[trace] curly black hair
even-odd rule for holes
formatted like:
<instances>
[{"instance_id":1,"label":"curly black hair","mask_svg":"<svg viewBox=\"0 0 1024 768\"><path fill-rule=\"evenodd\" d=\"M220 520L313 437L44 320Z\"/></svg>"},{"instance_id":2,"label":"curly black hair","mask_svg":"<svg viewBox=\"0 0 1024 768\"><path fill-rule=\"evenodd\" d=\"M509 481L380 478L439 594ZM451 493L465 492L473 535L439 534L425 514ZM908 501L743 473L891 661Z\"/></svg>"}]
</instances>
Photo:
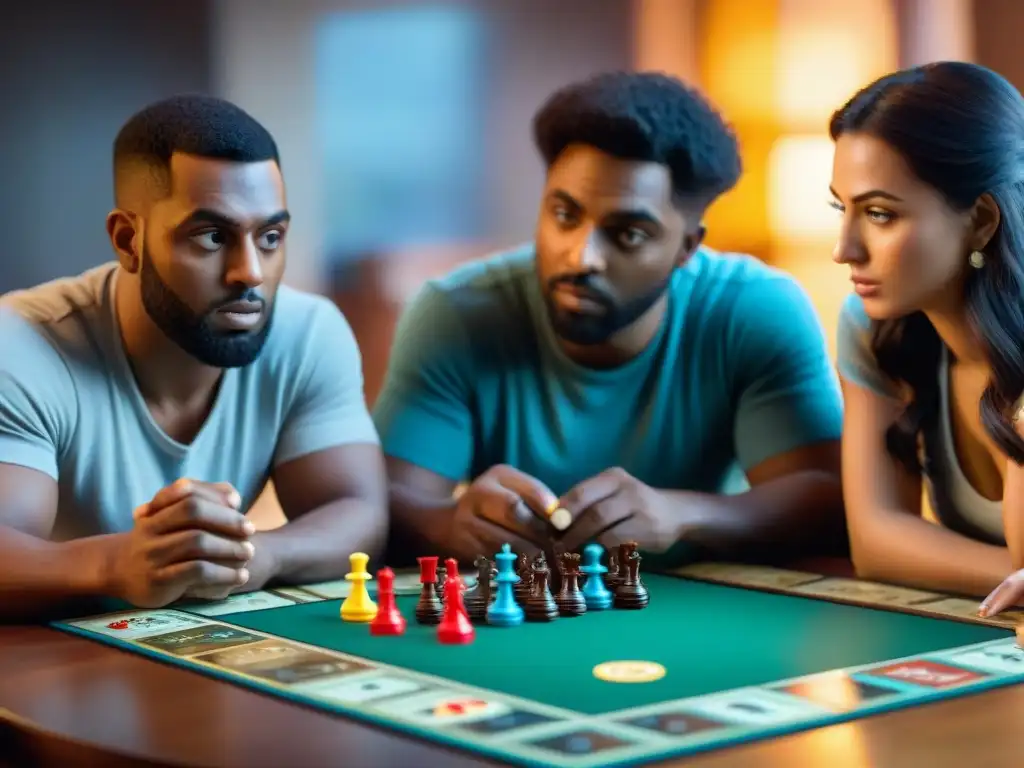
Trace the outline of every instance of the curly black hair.
<instances>
[{"instance_id":1,"label":"curly black hair","mask_svg":"<svg viewBox=\"0 0 1024 768\"><path fill-rule=\"evenodd\" d=\"M113 166L116 191L127 174L140 169L149 173L166 187L168 182L171 157L176 153L240 162L258 162L271 160L280 164L278 148L271 134L252 116L233 103L212 96L185 94L158 101L147 106L129 118L115 137L113 152Z\"/></svg>"},{"instance_id":2,"label":"curly black hair","mask_svg":"<svg viewBox=\"0 0 1024 768\"><path fill-rule=\"evenodd\" d=\"M618 158L659 163L670 169L676 199L680 202L705 206L736 185L742 171L738 142L730 126L697 90L670 76L651 72L609 72L568 86L554 93L534 116L533 130L536 146L549 168L569 144L585 144Z\"/></svg>"}]
</instances>

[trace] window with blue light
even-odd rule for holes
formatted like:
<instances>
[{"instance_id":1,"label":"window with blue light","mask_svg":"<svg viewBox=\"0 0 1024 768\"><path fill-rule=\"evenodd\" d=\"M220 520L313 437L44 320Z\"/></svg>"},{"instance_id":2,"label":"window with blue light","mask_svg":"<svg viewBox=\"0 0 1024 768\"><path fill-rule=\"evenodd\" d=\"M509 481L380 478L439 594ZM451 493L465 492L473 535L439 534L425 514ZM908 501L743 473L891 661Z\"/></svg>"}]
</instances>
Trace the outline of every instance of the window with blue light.
<instances>
[{"instance_id":1,"label":"window with blue light","mask_svg":"<svg viewBox=\"0 0 1024 768\"><path fill-rule=\"evenodd\" d=\"M316 103L318 135L323 163L324 220L327 250L335 261L414 244L463 240L478 237L483 226L481 164L483 160L483 32L480 20L473 9L434 7L334 13L319 24L316 42Z\"/></svg>"}]
</instances>

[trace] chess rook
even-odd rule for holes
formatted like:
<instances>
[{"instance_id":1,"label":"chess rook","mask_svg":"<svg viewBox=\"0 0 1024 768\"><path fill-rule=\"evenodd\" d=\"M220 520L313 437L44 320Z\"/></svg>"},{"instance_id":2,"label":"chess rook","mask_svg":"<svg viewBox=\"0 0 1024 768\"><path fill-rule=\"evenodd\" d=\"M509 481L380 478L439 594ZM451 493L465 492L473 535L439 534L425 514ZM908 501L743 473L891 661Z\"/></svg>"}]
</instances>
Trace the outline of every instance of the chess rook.
<instances>
[{"instance_id":1,"label":"chess rook","mask_svg":"<svg viewBox=\"0 0 1024 768\"><path fill-rule=\"evenodd\" d=\"M437 625L441 620L443 613L443 604L436 589L438 560L436 556L417 558L420 568L420 581L422 586L419 600L415 608L414 615L417 622L426 625Z\"/></svg>"},{"instance_id":2,"label":"chess rook","mask_svg":"<svg viewBox=\"0 0 1024 768\"><path fill-rule=\"evenodd\" d=\"M525 616L528 621L542 622L555 620L559 615L559 609L549 589L549 578L550 574L544 554L540 553L535 558L531 565L532 579L531 592L525 607Z\"/></svg>"},{"instance_id":3,"label":"chess rook","mask_svg":"<svg viewBox=\"0 0 1024 768\"><path fill-rule=\"evenodd\" d=\"M636 542L630 542L620 545L619 558L620 567L624 574L623 581L614 589L614 607L624 609L640 609L646 607L649 602L648 592L641 579L639 573L641 557L637 550L638 546Z\"/></svg>"},{"instance_id":4,"label":"chess rook","mask_svg":"<svg viewBox=\"0 0 1024 768\"><path fill-rule=\"evenodd\" d=\"M583 615L587 609L586 601L579 588L578 579L580 574L579 565L581 559L579 554L564 552L561 556L559 565L560 569L560 584L558 593L555 599L560 615L570 617Z\"/></svg>"}]
</instances>

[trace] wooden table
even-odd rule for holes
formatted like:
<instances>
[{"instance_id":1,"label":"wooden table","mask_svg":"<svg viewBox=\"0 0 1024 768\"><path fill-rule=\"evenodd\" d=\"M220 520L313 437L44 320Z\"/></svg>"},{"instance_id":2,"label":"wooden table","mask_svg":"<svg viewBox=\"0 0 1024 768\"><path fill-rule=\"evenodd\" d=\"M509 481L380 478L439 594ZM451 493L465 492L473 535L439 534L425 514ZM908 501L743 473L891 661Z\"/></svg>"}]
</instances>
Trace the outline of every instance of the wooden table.
<instances>
[{"instance_id":1,"label":"wooden table","mask_svg":"<svg viewBox=\"0 0 1024 768\"><path fill-rule=\"evenodd\" d=\"M43 627L0 627L0 765L45 765L114 767L132 765L266 767L329 765L461 768L494 764L370 726L350 722ZM1024 765L1024 744L1019 733L1024 714L1024 686L1013 686L664 764L699 768L792 768L829 765L833 768L1009 768Z\"/></svg>"}]
</instances>

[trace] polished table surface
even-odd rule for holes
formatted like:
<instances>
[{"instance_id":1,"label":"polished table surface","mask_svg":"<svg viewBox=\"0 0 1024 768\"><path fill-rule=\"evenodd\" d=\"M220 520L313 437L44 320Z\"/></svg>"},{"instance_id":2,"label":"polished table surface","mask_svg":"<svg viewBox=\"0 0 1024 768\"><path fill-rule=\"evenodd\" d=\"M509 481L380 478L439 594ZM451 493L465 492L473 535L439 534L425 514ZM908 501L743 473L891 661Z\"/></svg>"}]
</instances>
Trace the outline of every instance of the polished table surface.
<instances>
[{"instance_id":1,"label":"polished table surface","mask_svg":"<svg viewBox=\"0 0 1024 768\"><path fill-rule=\"evenodd\" d=\"M112 768L123 765L238 766L326 765L389 766L442 765L459 768L493 763L370 726L351 722L44 627L0 627L0 765L62 765L94 765ZM1024 765L1024 743L1019 732L1024 713L1024 686L1013 686L662 764L702 768L793 768L828 765L834 768L860 768L880 766L951 768Z\"/></svg>"}]
</instances>

